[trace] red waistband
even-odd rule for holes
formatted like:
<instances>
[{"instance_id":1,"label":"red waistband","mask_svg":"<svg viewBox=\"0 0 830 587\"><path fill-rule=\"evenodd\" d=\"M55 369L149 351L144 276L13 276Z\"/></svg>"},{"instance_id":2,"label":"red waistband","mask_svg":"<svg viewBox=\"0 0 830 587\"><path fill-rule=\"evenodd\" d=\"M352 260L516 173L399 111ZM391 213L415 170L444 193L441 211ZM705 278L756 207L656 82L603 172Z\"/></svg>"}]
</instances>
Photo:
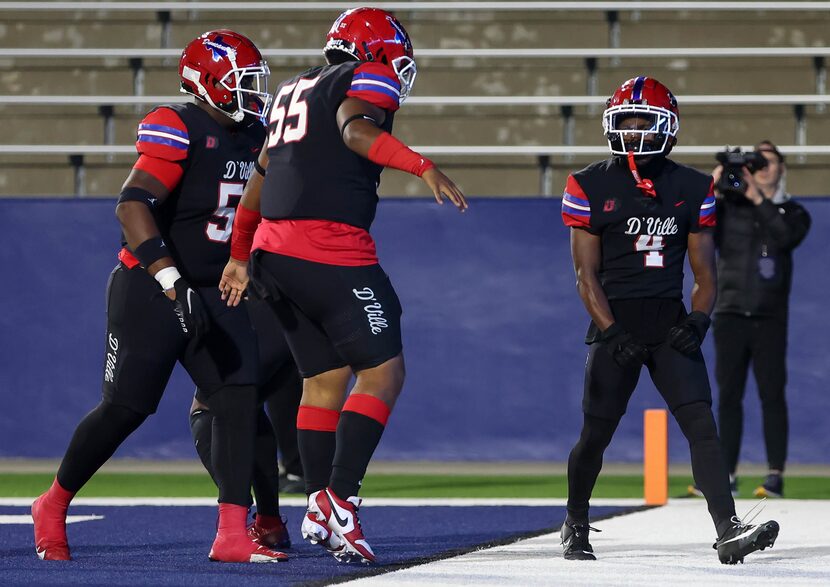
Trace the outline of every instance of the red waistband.
<instances>
[{"instance_id":1,"label":"red waistband","mask_svg":"<svg viewBox=\"0 0 830 587\"><path fill-rule=\"evenodd\" d=\"M311 219L293 220L295 219L270 220L264 219L260 224L255 234L252 250L258 249L319 263L343 266L364 266L378 263L375 244L370 234L364 229L342 223L324 220Z\"/></svg>"},{"instance_id":2,"label":"red waistband","mask_svg":"<svg viewBox=\"0 0 830 587\"><path fill-rule=\"evenodd\" d=\"M119 260L126 266L130 269L132 269L140 265L140 263L134 255L124 246L119 252L117 256Z\"/></svg>"}]
</instances>

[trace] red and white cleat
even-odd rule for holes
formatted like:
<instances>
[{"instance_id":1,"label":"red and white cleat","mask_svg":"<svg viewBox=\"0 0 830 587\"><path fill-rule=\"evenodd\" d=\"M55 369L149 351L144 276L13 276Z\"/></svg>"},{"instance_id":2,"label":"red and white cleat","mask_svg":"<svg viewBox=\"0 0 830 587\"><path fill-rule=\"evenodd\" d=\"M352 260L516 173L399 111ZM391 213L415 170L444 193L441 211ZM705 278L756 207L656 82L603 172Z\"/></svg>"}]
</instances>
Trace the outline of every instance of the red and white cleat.
<instances>
[{"instance_id":1,"label":"red and white cleat","mask_svg":"<svg viewBox=\"0 0 830 587\"><path fill-rule=\"evenodd\" d=\"M317 494L322 493L318 491L312 494L309 498L309 508L303 520L301 527L301 531L303 538L313 544L320 545L337 558L338 554L344 549L345 545L341 539L329 529L324 515L312 510L314 501Z\"/></svg>"},{"instance_id":2,"label":"red and white cleat","mask_svg":"<svg viewBox=\"0 0 830 587\"><path fill-rule=\"evenodd\" d=\"M42 560L61 560L66 561L71 560L66 534L66 513L51 507L46 499L47 494L43 494L32 503L31 513L34 523L34 536L37 556Z\"/></svg>"},{"instance_id":3,"label":"red and white cleat","mask_svg":"<svg viewBox=\"0 0 830 587\"><path fill-rule=\"evenodd\" d=\"M252 541L247 534L217 534L209 554L209 559L213 561L240 563L271 563L287 561L289 557L285 554L265 547Z\"/></svg>"},{"instance_id":4,"label":"red and white cleat","mask_svg":"<svg viewBox=\"0 0 830 587\"><path fill-rule=\"evenodd\" d=\"M356 495L344 500L337 496L329 487L328 488L309 497L309 514L315 514L318 520L324 520L333 535L340 539L343 543L343 548L332 553L339 562L354 563L372 564L376 562L376 558L371 548L365 539L357 513L361 501Z\"/></svg>"},{"instance_id":5,"label":"red and white cleat","mask_svg":"<svg viewBox=\"0 0 830 587\"><path fill-rule=\"evenodd\" d=\"M291 547L291 542L285 522L284 518L269 516L264 516L257 514L253 523L248 526L247 530L249 538L255 542L270 549L286 549Z\"/></svg>"}]
</instances>

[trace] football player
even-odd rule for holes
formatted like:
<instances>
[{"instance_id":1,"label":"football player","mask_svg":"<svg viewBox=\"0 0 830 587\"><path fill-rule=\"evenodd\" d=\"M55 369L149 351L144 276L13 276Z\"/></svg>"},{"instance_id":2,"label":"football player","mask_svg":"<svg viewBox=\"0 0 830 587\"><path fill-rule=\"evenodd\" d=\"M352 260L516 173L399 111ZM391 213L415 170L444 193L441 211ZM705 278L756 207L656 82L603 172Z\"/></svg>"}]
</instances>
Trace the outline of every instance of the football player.
<instances>
[{"instance_id":1,"label":"football player","mask_svg":"<svg viewBox=\"0 0 830 587\"><path fill-rule=\"evenodd\" d=\"M327 63L280 83L274 95L267 142L246 190L235 222L231 256L220 286L230 305L238 301L248 281L246 262L252 248L251 275L253 294L269 297L278 305L278 314L305 385L297 420L300 453L305 475L309 509L301 527L304 538L324 546L341 562L373 563L376 557L364 536L358 517L358 491L369 461L381 437L405 378L400 327L401 306L392 284L378 262L375 245L369 231L378 203L377 187L383 167L394 167L422 178L440 205L446 197L462 212L468 207L463 193L430 160L413 151L390 134L395 113L410 92L417 73L411 41L401 23L389 13L375 8L356 8L341 14L328 33L324 50ZM357 380L347 398L347 388L353 373Z\"/></svg>"},{"instance_id":2,"label":"football player","mask_svg":"<svg viewBox=\"0 0 830 587\"><path fill-rule=\"evenodd\" d=\"M561 531L565 559L595 560L589 540L589 499L602 464L603 452L610 442L645 365L689 443L694 478L706 498L717 533L716 547L721 563L734 564L753 551L774 545L779 526L774 520L753 527L737 518L711 409L711 392L700 346L707 331L716 295L715 251L712 230L715 225L715 203L711 177L667 158L675 143L679 125L677 101L671 92L655 79L643 76L627 80L608 100L602 123L613 157L593 164L568 177L562 203L562 219L571 229L571 246L578 292L592 320L584 342L590 345L586 367L583 402L584 422L580 437L569 457L567 517ZM688 314L683 302L683 264L687 252L695 280L691 295L691 310Z\"/></svg>"},{"instance_id":3,"label":"football player","mask_svg":"<svg viewBox=\"0 0 830 587\"><path fill-rule=\"evenodd\" d=\"M185 47L179 66L182 91L197 98L193 103L161 106L150 112L139 125L136 146L139 156L122 189L115 212L123 228L123 245L108 284L106 355L102 400L77 426L51 488L34 502L32 509L37 554L43 560L68 560L70 556L65 527L66 512L72 498L148 415L154 413L176 362L180 361L200 389L200 399L213 414L212 469L219 488L219 527L208 557L223 562L276 562L288 557L251 541L246 529L253 463L255 422L257 405L258 341L244 307L227 308L216 289L229 252L232 224L238 202L266 133L262 118L270 99L267 89L268 68L256 46L249 39L228 29L206 32Z\"/></svg>"}]
</instances>

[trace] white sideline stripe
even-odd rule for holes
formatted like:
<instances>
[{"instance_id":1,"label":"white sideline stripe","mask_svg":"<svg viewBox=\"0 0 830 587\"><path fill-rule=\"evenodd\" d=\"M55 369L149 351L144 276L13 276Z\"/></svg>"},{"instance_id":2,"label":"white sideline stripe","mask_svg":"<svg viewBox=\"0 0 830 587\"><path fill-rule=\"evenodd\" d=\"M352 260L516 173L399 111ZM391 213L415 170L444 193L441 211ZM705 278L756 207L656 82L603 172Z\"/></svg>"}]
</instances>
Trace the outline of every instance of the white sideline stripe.
<instances>
[{"instance_id":1,"label":"white sideline stripe","mask_svg":"<svg viewBox=\"0 0 830 587\"><path fill-rule=\"evenodd\" d=\"M598 561L587 563L564 560L558 532L372 577L349 581L346 585L364 587L470 587L501 587L517 585L589 585L639 587L644 585L756 587L760 585L827 586L830 566L830 502L826 500L767 500L762 520L776 519L781 525L781 532L773 549L750 554L743 565L727 566L720 564L713 546L715 532L704 499L671 499L669 506L641 511L592 523L602 531L589 537ZM737 511L742 514L753 500L742 500Z\"/></svg>"},{"instance_id":2,"label":"white sideline stripe","mask_svg":"<svg viewBox=\"0 0 830 587\"><path fill-rule=\"evenodd\" d=\"M565 506L567 500L563 498L398 498L370 498L363 500L363 505L367 507L384 506L406 507L439 506L471 507L478 506L521 506L544 507ZM180 498L158 497L118 498L97 497L95 498L77 498L72 501L72 505L81 506L160 506L201 507L218 505L215 498ZM641 498L598 498L590 500L593 506L637 506L645 504ZM29 498L0 498L0 506L22 507L31 505L35 497ZM307 500L303 497L280 497L280 504L287 506L307 506Z\"/></svg>"},{"instance_id":3,"label":"white sideline stripe","mask_svg":"<svg viewBox=\"0 0 830 587\"><path fill-rule=\"evenodd\" d=\"M24 515L0 515L0 525L33 525L33 521L31 515L26 514ZM104 516L100 515L68 515L66 519L66 524L99 520L104 519Z\"/></svg>"}]
</instances>

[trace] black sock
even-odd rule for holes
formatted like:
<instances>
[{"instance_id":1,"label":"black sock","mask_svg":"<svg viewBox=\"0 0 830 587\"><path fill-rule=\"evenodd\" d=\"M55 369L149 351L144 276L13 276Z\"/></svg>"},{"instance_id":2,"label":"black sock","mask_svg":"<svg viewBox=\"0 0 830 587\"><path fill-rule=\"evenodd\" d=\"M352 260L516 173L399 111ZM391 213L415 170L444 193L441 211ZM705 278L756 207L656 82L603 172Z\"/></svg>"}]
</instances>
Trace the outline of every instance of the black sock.
<instances>
[{"instance_id":1,"label":"black sock","mask_svg":"<svg viewBox=\"0 0 830 587\"><path fill-rule=\"evenodd\" d=\"M252 481L253 489L256 500L256 508L257 514L275 517L279 517L279 476L277 462L277 445L271 423L261 407L257 416L257 425L254 468Z\"/></svg>"},{"instance_id":2,"label":"black sock","mask_svg":"<svg viewBox=\"0 0 830 587\"><path fill-rule=\"evenodd\" d=\"M257 399L255 386L228 386L220 389L207 398L206 402L213 416L211 452L212 467L219 490L219 502L249 507L251 480L253 473Z\"/></svg>"},{"instance_id":3,"label":"black sock","mask_svg":"<svg viewBox=\"0 0 830 587\"><path fill-rule=\"evenodd\" d=\"M734 500L731 495L727 468L722 450L718 438L711 407L706 402L694 402L680 407L673 413L690 446L692 470L695 482L706 498L709 511L717 530L718 536L722 535L724 530L731 526L731 519L735 514Z\"/></svg>"},{"instance_id":4,"label":"black sock","mask_svg":"<svg viewBox=\"0 0 830 587\"><path fill-rule=\"evenodd\" d=\"M190 422L191 433L197 453L203 465L214 482L216 484L216 478L214 474L211 459L212 429L213 417L210 411L206 409L199 409L191 413L189 420Z\"/></svg>"},{"instance_id":5,"label":"black sock","mask_svg":"<svg viewBox=\"0 0 830 587\"><path fill-rule=\"evenodd\" d=\"M389 408L381 399L362 393L352 393L344 404L336 434L336 450L334 458L330 485L335 494L343 499L357 495L369 462L383 434L390 412Z\"/></svg>"},{"instance_id":6,"label":"black sock","mask_svg":"<svg viewBox=\"0 0 830 587\"><path fill-rule=\"evenodd\" d=\"M568 486L567 521L574 524L587 524L589 520L589 502L593 489L602 466L604 451L610 443L619 421L607 420L585 414L583 426L579 440L570 453L568 463Z\"/></svg>"},{"instance_id":7,"label":"black sock","mask_svg":"<svg viewBox=\"0 0 830 587\"><path fill-rule=\"evenodd\" d=\"M336 444L336 431L340 415L339 411L313 406L304 405L299 407L297 417L298 450L302 461L307 495L328 487L330 479Z\"/></svg>"},{"instance_id":8,"label":"black sock","mask_svg":"<svg viewBox=\"0 0 830 587\"><path fill-rule=\"evenodd\" d=\"M80 490L94 474L114 453L123 441L143 423L147 416L134 411L126 407L103 401L86 415L76 428L57 473L58 482L66 490L74 493Z\"/></svg>"}]
</instances>

